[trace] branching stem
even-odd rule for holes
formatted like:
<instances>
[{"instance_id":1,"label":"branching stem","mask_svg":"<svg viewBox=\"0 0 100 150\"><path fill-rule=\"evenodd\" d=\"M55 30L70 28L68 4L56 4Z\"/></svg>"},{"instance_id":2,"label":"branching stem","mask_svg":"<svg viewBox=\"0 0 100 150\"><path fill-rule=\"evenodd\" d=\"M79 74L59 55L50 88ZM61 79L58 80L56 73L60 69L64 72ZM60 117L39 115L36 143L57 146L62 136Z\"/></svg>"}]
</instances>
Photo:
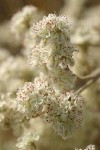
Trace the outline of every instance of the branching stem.
<instances>
[{"instance_id":1,"label":"branching stem","mask_svg":"<svg viewBox=\"0 0 100 150\"><path fill-rule=\"evenodd\" d=\"M76 91L76 93L80 93L91 85L95 82L100 78L100 69L95 70L93 73L92 73L89 75L78 79L84 84L82 86L81 84L81 88L80 86Z\"/></svg>"}]
</instances>

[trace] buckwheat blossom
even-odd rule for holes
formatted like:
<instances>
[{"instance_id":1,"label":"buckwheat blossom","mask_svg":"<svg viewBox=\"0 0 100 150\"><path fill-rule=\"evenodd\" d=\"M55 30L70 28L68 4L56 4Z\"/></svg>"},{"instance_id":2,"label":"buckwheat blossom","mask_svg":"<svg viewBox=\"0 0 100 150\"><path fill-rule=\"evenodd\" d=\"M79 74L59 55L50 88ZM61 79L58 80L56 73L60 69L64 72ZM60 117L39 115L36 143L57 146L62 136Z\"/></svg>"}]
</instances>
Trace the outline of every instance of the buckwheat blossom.
<instances>
[{"instance_id":1,"label":"buckwheat blossom","mask_svg":"<svg viewBox=\"0 0 100 150\"><path fill-rule=\"evenodd\" d=\"M42 113L43 107L43 96L42 98L41 94L37 93L39 92L35 90L35 88L34 84L30 82L26 82L22 87L20 87L17 93L17 105L18 103L17 108L17 109L20 113L21 111L23 115L28 119L33 118L31 117L36 117Z\"/></svg>"},{"instance_id":2,"label":"buckwheat blossom","mask_svg":"<svg viewBox=\"0 0 100 150\"><path fill-rule=\"evenodd\" d=\"M18 143L16 145L17 149L20 150L35 150L36 148L35 141L38 141L39 139L39 135L38 134L34 134L34 133L28 131L28 132L25 133L22 137L18 138Z\"/></svg>"},{"instance_id":3,"label":"buckwheat blossom","mask_svg":"<svg viewBox=\"0 0 100 150\"><path fill-rule=\"evenodd\" d=\"M48 76L48 81L54 85L56 89L60 90L61 91L67 90L70 91L68 90L73 89L73 86L75 82L76 78L76 77L69 69L68 67L66 70L63 70L59 69L58 71L54 70L52 74L51 72ZM55 73L55 77L54 74L53 73Z\"/></svg>"},{"instance_id":4,"label":"buckwheat blossom","mask_svg":"<svg viewBox=\"0 0 100 150\"><path fill-rule=\"evenodd\" d=\"M96 150L95 149L95 145L90 145L88 146L83 150ZM81 150L83 149L74 149L77 150Z\"/></svg>"},{"instance_id":5,"label":"buckwheat blossom","mask_svg":"<svg viewBox=\"0 0 100 150\"><path fill-rule=\"evenodd\" d=\"M39 10L34 6L30 5L28 6L24 6L26 7L22 8L22 10L18 12L12 17L11 24L12 24L11 29L12 33L14 33L18 39L23 38L25 34L32 24L33 22L38 20L40 16Z\"/></svg>"},{"instance_id":6,"label":"buckwheat blossom","mask_svg":"<svg viewBox=\"0 0 100 150\"><path fill-rule=\"evenodd\" d=\"M60 94L53 91L50 95L47 107L47 113L45 114L45 118L47 122L57 133L59 135L64 139L66 139L70 137L82 126L83 118L83 109L84 103L82 97L73 93L74 92L67 92ZM53 92L53 96L52 94Z\"/></svg>"},{"instance_id":7,"label":"buckwheat blossom","mask_svg":"<svg viewBox=\"0 0 100 150\"><path fill-rule=\"evenodd\" d=\"M45 90L46 93L46 91L49 86L49 84L47 76L46 76L42 73L40 73L40 76L35 78L34 81L35 90L38 92L41 91L42 93L42 90Z\"/></svg>"},{"instance_id":8,"label":"buckwheat blossom","mask_svg":"<svg viewBox=\"0 0 100 150\"><path fill-rule=\"evenodd\" d=\"M47 77L43 74L41 72L40 76L35 78L33 83L31 82L26 82L23 86L18 89L17 94L17 100L16 98L17 106L17 110L23 114L27 119L31 119L33 116L33 118L41 115L44 109L45 105L47 105L47 99L49 99L49 95L48 90L50 87L48 86L50 86L47 80Z\"/></svg>"},{"instance_id":9,"label":"buckwheat blossom","mask_svg":"<svg viewBox=\"0 0 100 150\"><path fill-rule=\"evenodd\" d=\"M87 44L88 46L92 45L93 46L99 46L100 44L100 18L99 20L100 12L100 8L99 8L100 6L96 8L97 10L98 11L94 11L93 8L88 11L90 11L88 15L82 20L79 21L79 22L75 27L73 31L74 31L72 37L72 42L73 40L75 44L79 45L83 45Z\"/></svg>"},{"instance_id":10,"label":"buckwheat blossom","mask_svg":"<svg viewBox=\"0 0 100 150\"><path fill-rule=\"evenodd\" d=\"M46 92L46 88L48 87L48 83L46 79L46 75L45 77L41 72L40 76L35 78L33 83L31 82L26 82L23 86L18 89L17 94L17 107L18 111L23 113L26 117L27 118L37 117L37 116L41 114L43 109L44 103L44 96Z\"/></svg>"},{"instance_id":11,"label":"buckwheat blossom","mask_svg":"<svg viewBox=\"0 0 100 150\"><path fill-rule=\"evenodd\" d=\"M73 54L75 50L75 49L71 43L70 40L69 26L66 17L61 16L59 18L55 15L51 14L47 17L45 17L40 21L34 24L33 25L33 32L32 30L33 36L31 37L31 41L29 44L29 49L31 49L31 52L29 60L33 68L37 68L38 75L40 75L35 78L33 83L31 82L27 82L21 87L19 89L17 93L17 110L22 113L25 117L27 119L29 119L37 117L41 115L41 114L48 123L57 133L59 135L64 139L66 139L76 132L78 128L82 127L83 117L83 107L84 103L82 98L78 95L73 93L74 92L69 90L71 90L74 83L76 77L75 76L72 72L70 68L74 63ZM32 38L33 40L33 48L32 45Z\"/></svg>"},{"instance_id":12,"label":"buckwheat blossom","mask_svg":"<svg viewBox=\"0 0 100 150\"><path fill-rule=\"evenodd\" d=\"M52 64L54 68L54 64L57 66L55 67L59 66L62 68L66 68L66 64L68 64L72 65L74 62L73 57L72 59L72 54L75 50L73 47L72 43L70 41L69 25L66 17L61 16L57 17L57 16L53 14L49 14L48 17L45 17L40 21L34 24L33 23L32 31L34 35L35 33L36 43L36 44L34 48L33 47L33 52L36 53L37 59L40 55L40 63L46 63L47 67L49 70L53 69L52 66ZM35 62L32 64L36 63L37 65L37 62ZM32 56L35 57L35 54ZM43 58L43 56L45 56L44 59ZM42 58L43 60L41 60ZM40 48L42 49L39 49Z\"/></svg>"},{"instance_id":13,"label":"buckwheat blossom","mask_svg":"<svg viewBox=\"0 0 100 150\"><path fill-rule=\"evenodd\" d=\"M17 89L19 86L20 85L24 82L22 81L28 81L32 80L33 77L34 79L34 74L33 70L30 65L29 66L26 62L26 59L23 57L15 56L17 57L9 56L10 57L6 58L6 61L3 61L0 66L0 91L4 92L8 92L15 93Z\"/></svg>"},{"instance_id":14,"label":"buckwheat blossom","mask_svg":"<svg viewBox=\"0 0 100 150\"><path fill-rule=\"evenodd\" d=\"M17 56L15 57L11 56L7 58L6 61L5 61L1 64L0 69L1 70L0 73L0 78L4 78L6 80L12 78L20 78L24 79L26 74L26 76L32 74L33 72L32 68L26 63L26 59L23 57Z\"/></svg>"},{"instance_id":15,"label":"buckwheat blossom","mask_svg":"<svg viewBox=\"0 0 100 150\"><path fill-rule=\"evenodd\" d=\"M40 76L35 78L33 83L29 82L25 83L22 87L20 87L17 93L17 109L20 113L21 111L27 119L31 119L32 117L36 117L41 115L42 114L47 122L50 124L57 133L58 135L62 136L63 139L65 139L71 136L75 131L82 126L83 118L83 107L84 103L82 98L78 95L74 94L73 92L61 91L48 81L48 77L41 73Z\"/></svg>"},{"instance_id":16,"label":"buckwheat blossom","mask_svg":"<svg viewBox=\"0 0 100 150\"><path fill-rule=\"evenodd\" d=\"M55 80L55 78L62 82L64 85L64 78L63 73L66 77L66 83L68 79L69 83L66 85L69 85L68 89L71 89L72 85L73 83L74 85L75 77L70 69L69 65L70 66L72 66L74 64L73 53L75 50L74 46L73 45L70 41L69 25L66 17L62 16L58 16L58 17L54 14L49 14L48 17L45 17L40 21L33 24L31 31L33 34L34 35L31 40L33 39L33 48L31 43L31 47L29 59L30 64L34 67L38 67L40 71L41 73L41 71L49 75L49 78L51 78ZM70 81L69 77L70 76L66 74L70 74L71 77L72 75L72 81ZM30 48L30 43L29 45L29 50ZM61 77L61 81L60 79Z\"/></svg>"},{"instance_id":17,"label":"buckwheat blossom","mask_svg":"<svg viewBox=\"0 0 100 150\"><path fill-rule=\"evenodd\" d=\"M24 122L23 120L23 122L21 121L25 118L24 117L21 113L17 111L16 106L16 104L15 99L12 99L9 94L1 94L0 97L0 128L5 131L6 130L10 130L8 129L12 130L13 134L18 136L19 135L21 134L23 130L23 126L26 121Z\"/></svg>"}]
</instances>

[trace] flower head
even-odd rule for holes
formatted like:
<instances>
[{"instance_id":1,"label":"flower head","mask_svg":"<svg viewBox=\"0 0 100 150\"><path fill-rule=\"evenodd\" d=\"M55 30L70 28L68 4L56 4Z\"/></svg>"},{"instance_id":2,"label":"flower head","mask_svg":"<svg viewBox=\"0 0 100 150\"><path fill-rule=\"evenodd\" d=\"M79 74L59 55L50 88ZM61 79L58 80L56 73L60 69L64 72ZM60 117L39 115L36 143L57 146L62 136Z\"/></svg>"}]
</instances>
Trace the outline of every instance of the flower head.
<instances>
[{"instance_id":1,"label":"flower head","mask_svg":"<svg viewBox=\"0 0 100 150\"><path fill-rule=\"evenodd\" d=\"M35 90L35 88L34 84L30 82L26 82L25 85L24 85L21 87L19 89L17 93L17 105L18 103L17 107L18 111L23 113L26 118L29 119L33 117L35 117L41 114L41 113L43 109L43 99L41 95L37 93L39 92Z\"/></svg>"},{"instance_id":2,"label":"flower head","mask_svg":"<svg viewBox=\"0 0 100 150\"><path fill-rule=\"evenodd\" d=\"M19 150L35 150L36 148L35 143L34 142L39 140L39 135L38 134L34 134L31 132L27 132L29 133L24 134L22 137L18 138L18 144L17 142L16 146L18 149Z\"/></svg>"},{"instance_id":3,"label":"flower head","mask_svg":"<svg viewBox=\"0 0 100 150\"><path fill-rule=\"evenodd\" d=\"M64 139L68 138L72 134L79 128L82 126L83 116L83 105L84 103L82 98L78 95L73 93L74 92L61 91L48 81L48 79L45 75L41 73L41 74L39 77L35 78L34 83L29 82L25 83L25 85L18 90L17 97L17 101L18 105L17 107L18 111L23 113L24 114L26 118L31 119L32 117L36 117L41 115L42 114L47 122L51 125L58 134Z\"/></svg>"},{"instance_id":4,"label":"flower head","mask_svg":"<svg viewBox=\"0 0 100 150\"><path fill-rule=\"evenodd\" d=\"M71 89L73 84L74 84L75 78L69 66L74 64L73 53L75 50L74 46L73 45L70 40L69 25L66 17L62 16L57 16L54 14L49 14L48 17L44 17L41 21L34 23L32 27L32 31L31 31L33 34L34 35L31 40L33 39L33 44L29 44L29 50L31 46L31 50L29 60L30 64L34 67L38 67L40 71L50 76L48 77L53 79L51 80L58 80L62 82L62 84L64 84L63 79L64 81L64 74L66 77L66 82L69 81L70 81L68 73L72 78L72 82L71 80L70 85L67 90ZM60 79L61 77L61 81Z\"/></svg>"},{"instance_id":5,"label":"flower head","mask_svg":"<svg viewBox=\"0 0 100 150\"><path fill-rule=\"evenodd\" d=\"M58 67L58 66L64 69L65 69L68 64L72 65L74 62L74 60L72 58L72 54L75 50L73 47L72 43L70 41L69 25L66 17L62 16L57 17L57 16L53 14L49 14L48 17L44 17L41 21L34 23L32 29L33 34L35 34L34 39L35 37L35 41L33 41L33 43L36 42L32 52L33 54L33 61L36 55L37 60L39 56L39 59L42 64L44 63L46 64L48 69L51 70L54 65L56 66L54 67ZM37 65L37 62L36 63Z\"/></svg>"},{"instance_id":6,"label":"flower head","mask_svg":"<svg viewBox=\"0 0 100 150\"><path fill-rule=\"evenodd\" d=\"M18 12L12 17L11 24L12 24L11 29L12 33L14 33L18 39L21 37L23 38L26 32L30 27L33 22L38 20L38 19L40 15L40 14L37 8L34 6L28 5L30 6L24 6L26 7L22 8L22 10Z\"/></svg>"},{"instance_id":7,"label":"flower head","mask_svg":"<svg viewBox=\"0 0 100 150\"><path fill-rule=\"evenodd\" d=\"M53 128L57 133L59 135L64 139L66 139L76 132L82 125L83 119L83 107L84 103L82 99L79 95L76 95L72 92L66 92L61 94L55 93L55 96L52 97L52 96L49 98L53 99L48 101L48 105L47 110L48 108L47 114L45 116L46 120Z\"/></svg>"}]
</instances>

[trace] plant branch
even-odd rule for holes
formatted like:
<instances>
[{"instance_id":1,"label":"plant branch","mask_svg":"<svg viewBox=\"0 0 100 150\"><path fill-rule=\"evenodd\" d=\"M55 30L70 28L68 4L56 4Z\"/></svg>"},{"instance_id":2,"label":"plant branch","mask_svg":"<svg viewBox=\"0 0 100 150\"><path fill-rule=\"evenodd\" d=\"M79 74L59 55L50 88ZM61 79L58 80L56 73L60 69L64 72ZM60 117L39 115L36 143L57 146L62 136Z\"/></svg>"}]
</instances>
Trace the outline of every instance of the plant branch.
<instances>
[{"instance_id":1,"label":"plant branch","mask_svg":"<svg viewBox=\"0 0 100 150\"><path fill-rule=\"evenodd\" d=\"M76 85L76 93L80 93L91 85L95 82L100 78L100 69L96 69L96 70L91 73L91 74L84 77L78 78L77 82L81 82L82 84L78 86L78 89ZM77 86L77 83L76 84Z\"/></svg>"}]
</instances>

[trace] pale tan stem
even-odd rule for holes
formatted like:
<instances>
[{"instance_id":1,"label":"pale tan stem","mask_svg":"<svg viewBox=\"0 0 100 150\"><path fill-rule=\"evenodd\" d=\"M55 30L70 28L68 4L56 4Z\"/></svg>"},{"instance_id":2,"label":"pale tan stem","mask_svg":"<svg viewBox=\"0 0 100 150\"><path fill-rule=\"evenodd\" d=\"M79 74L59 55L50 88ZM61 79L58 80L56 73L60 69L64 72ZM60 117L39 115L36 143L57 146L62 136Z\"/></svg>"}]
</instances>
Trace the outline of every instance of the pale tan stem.
<instances>
[{"instance_id":1,"label":"pale tan stem","mask_svg":"<svg viewBox=\"0 0 100 150\"><path fill-rule=\"evenodd\" d=\"M92 73L91 74L86 76L79 79L80 80L83 82L83 86L82 84L81 87L76 90L76 93L80 93L91 85L95 82L100 78L100 69L98 69Z\"/></svg>"}]
</instances>

